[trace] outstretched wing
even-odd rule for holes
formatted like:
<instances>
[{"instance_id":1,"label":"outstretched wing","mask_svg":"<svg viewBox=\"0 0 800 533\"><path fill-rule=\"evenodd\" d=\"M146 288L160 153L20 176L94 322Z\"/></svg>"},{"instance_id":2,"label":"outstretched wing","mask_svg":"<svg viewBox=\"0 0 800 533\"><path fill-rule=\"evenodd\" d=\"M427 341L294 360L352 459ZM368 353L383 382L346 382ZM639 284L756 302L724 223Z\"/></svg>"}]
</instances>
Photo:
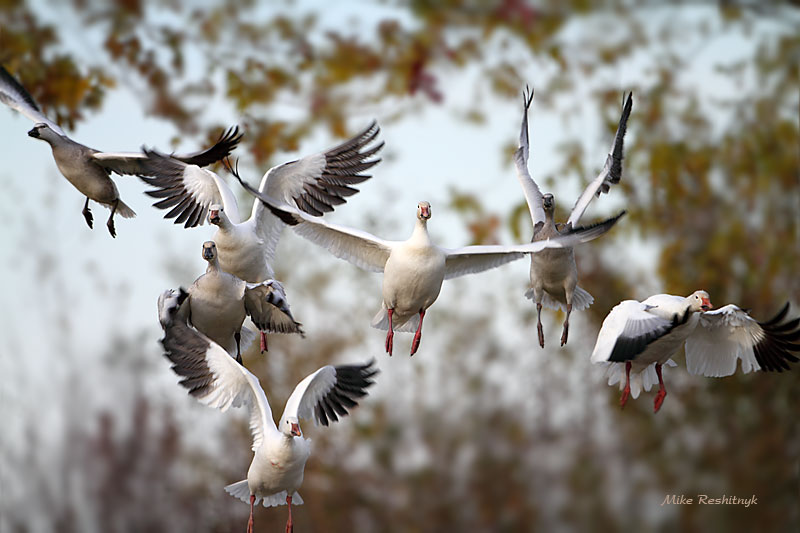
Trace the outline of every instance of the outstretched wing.
<instances>
[{"instance_id":1,"label":"outstretched wing","mask_svg":"<svg viewBox=\"0 0 800 533\"><path fill-rule=\"evenodd\" d=\"M287 204L313 216L319 216L334 210L335 206L345 204L347 198L359 192L354 186L372 177L362 173L377 164L381 159L369 159L383 147L383 142L369 146L381 131L374 120L368 127L350 139L324 152L317 153L271 168L263 177L258 190L281 203ZM264 242L267 262L271 262L284 226L261 202L255 201L253 207L250 221L258 235Z\"/></svg>"},{"instance_id":2,"label":"outstretched wing","mask_svg":"<svg viewBox=\"0 0 800 533\"><path fill-rule=\"evenodd\" d=\"M256 190L235 174L236 178L246 190L258 198L270 211L284 223L290 226L300 235L314 243L326 249L334 255L366 270L378 272L382 272L385 264L390 254L393 243L379 238L366 232L328 223L280 202L261 192Z\"/></svg>"},{"instance_id":3,"label":"outstretched wing","mask_svg":"<svg viewBox=\"0 0 800 533\"><path fill-rule=\"evenodd\" d=\"M576 202L566 224L576 225L592 199L602 193L607 193L610 187L620 181L622 172L623 144L628 120L632 107L632 92L624 103L618 127L611 150L608 155L603 168L596 178L588 185Z\"/></svg>"},{"instance_id":4,"label":"outstretched wing","mask_svg":"<svg viewBox=\"0 0 800 533\"><path fill-rule=\"evenodd\" d=\"M545 221L545 214L543 206L543 196L538 186L532 178L528 170L529 148L528 125L528 110L533 98L533 89L529 93L526 86L526 90L523 94L523 117L520 134L519 147L514 156L518 179L522 187L530 213L534 228L537 223Z\"/></svg>"},{"instance_id":5,"label":"outstretched wing","mask_svg":"<svg viewBox=\"0 0 800 533\"><path fill-rule=\"evenodd\" d=\"M720 377L735 374L738 359L742 361L741 368L745 374L752 370L781 371L790 369L789 362L798 362L798 358L790 352L800 352L800 317L784 322L790 306L787 302L783 309L770 321L760 323L749 316L747 312L732 304L701 314L698 326L686 342L686 358L687 368L690 373L713 377Z\"/></svg>"},{"instance_id":6,"label":"outstretched wing","mask_svg":"<svg viewBox=\"0 0 800 533\"><path fill-rule=\"evenodd\" d=\"M235 196L228 186L216 173L146 148L143 152L145 159L139 162L141 179L157 189L144 192L149 196L161 199L152 206L161 209L171 209L163 218L175 218L175 224L183 224L187 228L203 224L210 205L221 204L228 218L234 223L240 223L238 205Z\"/></svg>"},{"instance_id":7,"label":"outstretched wing","mask_svg":"<svg viewBox=\"0 0 800 533\"><path fill-rule=\"evenodd\" d=\"M250 427L253 439L253 451L257 449L268 432L277 432L269 404L257 378L244 367L238 363L220 346L201 333L189 326L183 318L178 315L178 296L172 291L168 291L159 298L159 316L164 332L164 337L161 342L165 350L165 355L172 363L172 370L184 379L179 382L193 396L206 405L225 411L232 407L246 406L250 413Z\"/></svg>"},{"instance_id":8,"label":"outstretched wing","mask_svg":"<svg viewBox=\"0 0 800 533\"><path fill-rule=\"evenodd\" d=\"M349 410L357 405L357 400L367 394L366 389L374 383L371 378L379 372L374 366L374 359L362 365L353 365L325 366L308 376L297 385L287 402L281 420L281 425L288 417L303 418L308 419L314 416L315 422L327 426L329 421L336 422L339 416L346 416Z\"/></svg>"},{"instance_id":9,"label":"outstretched wing","mask_svg":"<svg viewBox=\"0 0 800 533\"><path fill-rule=\"evenodd\" d=\"M611 362L623 362L633 360L646 349L648 345L670 333L674 328L686 322L689 317L689 312L685 313L681 316L676 315L670 320L649 312L652 307L644 303L633 300L626 300L615 306L604 319L591 358L592 363Z\"/></svg>"},{"instance_id":10,"label":"outstretched wing","mask_svg":"<svg viewBox=\"0 0 800 533\"><path fill-rule=\"evenodd\" d=\"M274 333L298 333L304 337L304 332L300 323L295 321L290 310L284 289L281 283L276 280L268 280L258 284L247 283L244 295L245 310L259 330Z\"/></svg>"},{"instance_id":11,"label":"outstretched wing","mask_svg":"<svg viewBox=\"0 0 800 533\"><path fill-rule=\"evenodd\" d=\"M526 254L540 251L546 248L568 248L595 239L608 231L625 214L625 210L618 215L607 220L590 226L567 230L558 237L524 244L508 245L469 246L457 249L446 249L445 280L472 273L481 272L521 258Z\"/></svg>"},{"instance_id":12,"label":"outstretched wing","mask_svg":"<svg viewBox=\"0 0 800 533\"><path fill-rule=\"evenodd\" d=\"M19 112L36 123L45 123L54 131L60 135L67 136L60 127L43 114L38 105L33 98L21 84L0 64L0 101Z\"/></svg>"}]
</instances>

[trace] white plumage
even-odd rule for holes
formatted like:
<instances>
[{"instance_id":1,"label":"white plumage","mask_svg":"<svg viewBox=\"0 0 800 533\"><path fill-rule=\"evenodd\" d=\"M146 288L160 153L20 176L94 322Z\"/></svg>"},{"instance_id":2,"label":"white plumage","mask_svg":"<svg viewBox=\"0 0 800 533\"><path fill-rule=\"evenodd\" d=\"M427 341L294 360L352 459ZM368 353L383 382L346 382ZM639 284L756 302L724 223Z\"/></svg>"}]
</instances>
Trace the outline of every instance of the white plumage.
<instances>
[{"instance_id":1,"label":"white plumage","mask_svg":"<svg viewBox=\"0 0 800 533\"><path fill-rule=\"evenodd\" d=\"M722 377L734 374L740 360L743 373L757 370L780 371L790 368L788 363L799 361L792 353L800 350L800 344L795 343L800 337L800 317L783 323L788 311L788 304L770 321L760 323L749 316L747 312L733 304L711 311L711 302L706 291L697 291L686 297L663 294L651 296L642 302L627 300L614 307L604 320L591 357L593 363L608 365L609 385L619 384L622 391L621 406L625 404L629 395L636 399L642 389L649 391L653 384L659 383L659 392L655 400L655 411L658 411L666 394L661 373L662 365L677 366L670 358L685 345L687 370L691 373L711 377Z\"/></svg>"},{"instance_id":2,"label":"white plumage","mask_svg":"<svg viewBox=\"0 0 800 533\"><path fill-rule=\"evenodd\" d=\"M163 345L174 372L183 378L180 382L201 403L225 411L232 407L244 406L249 410L254 455L246 479L227 486L226 491L250 504L251 511L248 530L252 529L254 505L263 501L264 506L289 505L288 531L292 526L291 503L300 504L302 500L296 492L302 483L305 464L310 454L310 441L303 438L298 419L314 417L315 421L324 425L348 414L348 410L356 406L358 399L366 395L366 389L373 384L372 378L377 372L372 361L362 365L324 366L300 382L295 388L286 404L278 426L274 423L270 406L257 378L243 366L235 362L221 346L188 325L177 312L188 292L169 290L161 295L158 302L159 318L164 332Z\"/></svg>"},{"instance_id":3,"label":"white plumage","mask_svg":"<svg viewBox=\"0 0 800 533\"><path fill-rule=\"evenodd\" d=\"M614 141L603 168L596 178L588 185L576 202L566 224L556 224L554 219L555 201L552 194L542 194L528 169L529 143L527 113L533 98L533 92L523 94L523 116L520 134L519 147L515 155L517 175L525 196L533 224L533 241L539 241L553 238L576 227L582 215L593 198L608 190L621 179L624 135L632 106L632 94L625 101ZM578 286L578 274L572 246L559 249L549 249L531 254L530 287L524 295L536 303L537 311L537 330L540 346L544 349L544 335L541 320L541 308L545 307L566 312L561 341L562 346L567 343L571 310L585 310L593 303L593 297L585 290Z\"/></svg>"},{"instance_id":4,"label":"white plumage","mask_svg":"<svg viewBox=\"0 0 800 533\"><path fill-rule=\"evenodd\" d=\"M392 354L394 329L401 331L412 331L411 319L418 320L410 355L417 351L421 337L421 330L425 312L436 300L444 280L487 270L520 258L525 254L549 248L563 248L593 239L609 230L619 217L591 227L573 230L551 239L525 244L501 246L470 246L454 249L443 248L432 242L427 229L427 221L432 216L429 202L420 202L417 207L416 223L410 239L403 241L388 241L364 232L325 222L287 206L250 186L239 179L243 186L262 201L274 213L303 237L326 249L334 255L366 270L384 273L382 308L372 321L372 327L388 329L385 347L388 354Z\"/></svg>"}]
</instances>

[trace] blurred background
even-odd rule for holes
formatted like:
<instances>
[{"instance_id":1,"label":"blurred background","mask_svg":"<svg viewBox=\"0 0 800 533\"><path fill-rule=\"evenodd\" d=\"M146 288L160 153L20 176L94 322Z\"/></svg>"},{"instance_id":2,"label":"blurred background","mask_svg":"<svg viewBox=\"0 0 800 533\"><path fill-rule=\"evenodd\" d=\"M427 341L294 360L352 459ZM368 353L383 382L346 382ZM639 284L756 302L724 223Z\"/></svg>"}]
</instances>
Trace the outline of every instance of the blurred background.
<instances>
[{"instance_id":1,"label":"blurred background","mask_svg":"<svg viewBox=\"0 0 800 533\"><path fill-rule=\"evenodd\" d=\"M765 321L788 300L800 311L800 11L796 2L665 3L493 0L262 3L242 1L0 1L0 61L75 140L104 151L134 151L143 146L186 152L208 145L225 127L239 123L246 135L237 153L243 177L255 185L268 167L330 147L377 119L385 145L371 181L327 219L397 240L411 233L417 201L432 202L431 233L440 245L527 242L533 232L513 165L526 83L537 91L531 109L531 172L544 191L555 193L560 221L606 160L626 91L634 91L622 182L587 209L586 223L629 210L610 234L576 251L581 283L596 299L590 310L573 314L569 345L558 347L563 313L544 311L546 349L537 346L534 305L522 296L528 284L528 259L485 273L447 282L427 317L419 354L408 358L411 335L397 335L394 358L383 354L384 333L368 326L381 301L381 276L360 271L286 230L274 265L308 338L271 336L269 354L247 353L244 361L260 378L276 414L298 381L323 364L377 359L382 372L366 401L344 421L326 429L303 424L315 447L300 492L307 504L294 510L296 531L485 531L800 530L800 370L711 379L688 375L680 353L679 368L664 371L669 394L659 414L652 415L653 391L618 409L619 393L588 360L602 319L618 301L664 292L685 295L703 287L717 306L735 302ZM198 404L179 387L159 344L156 298L165 288L190 285L205 269L200 244L214 233L208 226L187 230L163 220L136 177L114 177L124 199L139 215L133 220L117 219L117 240L100 224L90 231L80 214L84 199L58 172L47 145L26 137L31 121L5 107L0 110L0 193L4 207L3 308L0 333L0 530L12 532L243 531L249 509L222 488L245 477L251 456L246 412L221 413ZM758 498L755 505L660 505L670 495ZM257 509L256 531L282 531L287 508ZM95 219L103 222L108 211L94 204ZM244 212L252 202L235 187Z\"/></svg>"}]
</instances>

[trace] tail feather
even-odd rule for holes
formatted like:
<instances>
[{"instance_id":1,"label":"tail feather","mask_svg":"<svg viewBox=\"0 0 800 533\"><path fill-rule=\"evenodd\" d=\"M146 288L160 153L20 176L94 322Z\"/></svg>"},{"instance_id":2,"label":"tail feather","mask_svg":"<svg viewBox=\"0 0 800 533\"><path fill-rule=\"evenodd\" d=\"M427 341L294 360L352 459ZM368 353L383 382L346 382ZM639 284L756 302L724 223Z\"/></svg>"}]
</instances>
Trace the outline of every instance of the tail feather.
<instances>
[{"instance_id":1,"label":"tail feather","mask_svg":"<svg viewBox=\"0 0 800 533\"><path fill-rule=\"evenodd\" d=\"M573 293L572 303L573 307L573 311L579 311L587 309L594 302L594 298L585 290L580 287L576 287ZM550 296L547 292L545 292L542 301L542 306L548 309L566 311L566 305ZM534 292L533 288L529 288L524 294L527 299L534 300Z\"/></svg>"},{"instance_id":2,"label":"tail feather","mask_svg":"<svg viewBox=\"0 0 800 533\"><path fill-rule=\"evenodd\" d=\"M630 376L631 398L636 399L640 394L642 389L649 392L654 385L658 384L658 378L654 364L650 364L642 370L638 372L632 370ZM606 373L608 377L608 385L612 386L619 383L619 390L623 390L625 385L625 364L621 363L603 362L608 367ZM664 365L664 367L674 367L678 365L670 358Z\"/></svg>"},{"instance_id":3,"label":"tail feather","mask_svg":"<svg viewBox=\"0 0 800 533\"><path fill-rule=\"evenodd\" d=\"M116 209L115 214L120 216L124 218L132 218L136 217L136 213L120 199ZM109 205L105 207L110 207Z\"/></svg>"},{"instance_id":4,"label":"tail feather","mask_svg":"<svg viewBox=\"0 0 800 533\"><path fill-rule=\"evenodd\" d=\"M411 316L405 323L401 324L394 323L393 328L394 332L415 332L419 324L419 315L416 314ZM371 323L371 327L382 330L388 330L389 328L388 313L386 308L384 306L374 317Z\"/></svg>"},{"instance_id":5,"label":"tail feather","mask_svg":"<svg viewBox=\"0 0 800 533\"><path fill-rule=\"evenodd\" d=\"M230 494L230 495L247 503L249 503L250 496L251 494L247 480L246 479L229 485L225 486L225 491Z\"/></svg>"}]
</instances>

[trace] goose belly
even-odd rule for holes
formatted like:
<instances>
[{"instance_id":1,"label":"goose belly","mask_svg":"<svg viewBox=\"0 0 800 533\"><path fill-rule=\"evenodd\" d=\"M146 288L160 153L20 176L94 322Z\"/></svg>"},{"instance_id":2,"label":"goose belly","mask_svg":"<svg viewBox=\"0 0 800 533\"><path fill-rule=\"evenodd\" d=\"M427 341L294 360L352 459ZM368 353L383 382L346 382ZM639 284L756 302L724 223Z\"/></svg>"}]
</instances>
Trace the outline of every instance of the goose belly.
<instances>
[{"instance_id":1,"label":"goose belly","mask_svg":"<svg viewBox=\"0 0 800 533\"><path fill-rule=\"evenodd\" d=\"M413 250L409 254L392 254L386 264L384 269L383 296L385 306L394 310L398 318L413 315L433 304L437 298L444 280L445 266L445 256L436 250L422 252Z\"/></svg>"},{"instance_id":2,"label":"goose belly","mask_svg":"<svg viewBox=\"0 0 800 533\"><path fill-rule=\"evenodd\" d=\"M577 270L573 250L569 249L546 249L531 255L530 277L533 286L541 285L549 293L559 293L563 294L566 283L577 282Z\"/></svg>"},{"instance_id":3,"label":"goose belly","mask_svg":"<svg viewBox=\"0 0 800 533\"><path fill-rule=\"evenodd\" d=\"M301 486L304 478L304 468L310 453L310 444L301 437L294 437L292 444L288 445L283 442L271 445L267 444L261 447L254 457L249 469L247 479L251 493L266 496L286 490L291 494ZM282 436L280 441L284 441Z\"/></svg>"},{"instance_id":4,"label":"goose belly","mask_svg":"<svg viewBox=\"0 0 800 533\"><path fill-rule=\"evenodd\" d=\"M224 346L228 346L232 337L241 327L246 315L242 300L241 287L236 287L232 284L228 284L214 278L219 276L207 276L200 279L197 285L192 287L190 302L190 311L192 325L216 342Z\"/></svg>"},{"instance_id":5,"label":"goose belly","mask_svg":"<svg viewBox=\"0 0 800 533\"><path fill-rule=\"evenodd\" d=\"M114 202L119 196L117 187L104 170L97 165L89 163L80 158L76 158L68 155L61 158L59 150L54 149L54 158L61 173L79 192L95 201L106 204Z\"/></svg>"},{"instance_id":6,"label":"goose belly","mask_svg":"<svg viewBox=\"0 0 800 533\"><path fill-rule=\"evenodd\" d=\"M266 261L262 245L258 239L250 235L241 237L233 236L228 236L218 231L213 238L217 247L220 266L224 271L250 283L259 283L274 276L272 270Z\"/></svg>"}]
</instances>

